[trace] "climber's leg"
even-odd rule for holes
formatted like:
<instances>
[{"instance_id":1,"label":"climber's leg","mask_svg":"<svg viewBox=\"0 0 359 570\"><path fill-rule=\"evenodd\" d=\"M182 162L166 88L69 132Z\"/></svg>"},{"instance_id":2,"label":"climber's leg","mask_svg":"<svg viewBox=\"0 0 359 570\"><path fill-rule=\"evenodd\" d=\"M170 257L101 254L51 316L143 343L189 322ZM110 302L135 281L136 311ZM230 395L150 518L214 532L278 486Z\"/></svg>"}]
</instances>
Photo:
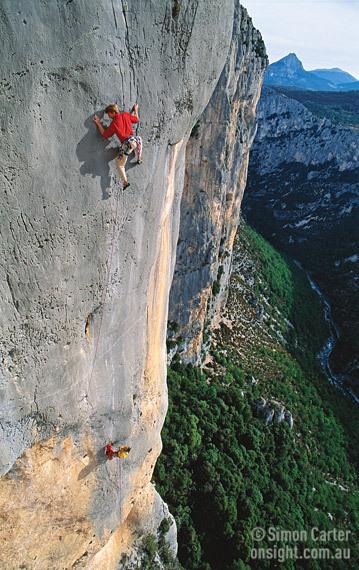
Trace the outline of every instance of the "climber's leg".
<instances>
[{"instance_id":1,"label":"climber's leg","mask_svg":"<svg viewBox=\"0 0 359 570\"><path fill-rule=\"evenodd\" d=\"M137 152L137 161L139 165L142 161L141 159L142 151L142 138L138 136L136 136Z\"/></svg>"},{"instance_id":2,"label":"climber's leg","mask_svg":"<svg viewBox=\"0 0 359 570\"><path fill-rule=\"evenodd\" d=\"M137 150L137 163L139 164L141 163L142 145L142 141L141 137L137 136L132 136L126 141L127 147L128 145L128 150L127 154L130 154L136 150Z\"/></svg>"},{"instance_id":3,"label":"climber's leg","mask_svg":"<svg viewBox=\"0 0 359 570\"><path fill-rule=\"evenodd\" d=\"M129 150L128 154L131 154L137 148L137 144L135 138L131 138L127 140L129 141L128 142Z\"/></svg>"},{"instance_id":4,"label":"climber's leg","mask_svg":"<svg viewBox=\"0 0 359 570\"><path fill-rule=\"evenodd\" d=\"M127 156L123 154L122 153L116 161L118 172L124 187L124 188L128 186L129 184L126 174L125 170L125 166L127 161Z\"/></svg>"}]
</instances>

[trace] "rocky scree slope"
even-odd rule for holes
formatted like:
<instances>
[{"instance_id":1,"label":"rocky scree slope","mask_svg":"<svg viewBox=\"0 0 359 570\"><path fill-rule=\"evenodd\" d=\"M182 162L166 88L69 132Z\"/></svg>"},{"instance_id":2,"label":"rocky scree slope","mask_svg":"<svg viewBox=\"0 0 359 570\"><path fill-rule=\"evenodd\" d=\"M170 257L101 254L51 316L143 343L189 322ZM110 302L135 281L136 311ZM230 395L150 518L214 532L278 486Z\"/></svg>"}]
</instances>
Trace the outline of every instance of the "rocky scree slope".
<instances>
[{"instance_id":1,"label":"rocky scree slope","mask_svg":"<svg viewBox=\"0 0 359 570\"><path fill-rule=\"evenodd\" d=\"M295 99L304 105L311 113L320 118L327 118L333 123L348 127L356 131L359 131L359 92L337 92L315 91L304 90L281 87L275 87L275 90L287 96L291 99Z\"/></svg>"},{"instance_id":2,"label":"rocky scree slope","mask_svg":"<svg viewBox=\"0 0 359 570\"><path fill-rule=\"evenodd\" d=\"M205 110L194 127L186 149L186 163L184 189L181 205L180 227L175 272L170 295L168 338L170 360L176 352L184 362L199 363L205 353L205 347L212 329L219 321L226 300L233 244L237 230L241 204L246 183L249 152L256 130L255 113L267 60L264 44L260 34L254 27L247 11L236 2L236 7L231 44L226 63L217 86Z\"/></svg>"},{"instance_id":3,"label":"rocky scree slope","mask_svg":"<svg viewBox=\"0 0 359 570\"><path fill-rule=\"evenodd\" d=\"M343 374L343 380L356 390L359 382L358 353L358 328L359 318L357 298L358 290L358 246L359 238L357 221L359 200L359 138L357 132L316 117L300 103L284 95L264 87L258 109L258 131L251 156L247 191L244 203L244 209L250 222L264 234L275 245L303 263L306 269L312 271L321 288L332 303L333 317L339 328L340 337L332 354L331 363L335 372Z\"/></svg>"},{"instance_id":4,"label":"rocky scree slope","mask_svg":"<svg viewBox=\"0 0 359 570\"><path fill-rule=\"evenodd\" d=\"M131 551L134 538L155 531L168 512L150 482L154 465L161 448L160 432L167 407L165 344L168 296L175 260L186 143L193 126L206 107L225 64L231 40L234 8L232 1L137 2L135 7L128 2L81 0L58 3L3 0L0 11L0 32L3 42L0 71L1 123L1 250L0 259L1 283L0 392L1 466L0 499L3 516L0 534L0 565L10 568L114 568L122 552ZM116 182L114 144L108 144L98 135L91 118L107 104L116 100L122 109L129 109L136 99L140 102L140 133L144 140L144 165L130 171L131 187L123 193ZM103 446L110 439L125 442L133 448L128 459L122 463L104 461Z\"/></svg>"}]
</instances>

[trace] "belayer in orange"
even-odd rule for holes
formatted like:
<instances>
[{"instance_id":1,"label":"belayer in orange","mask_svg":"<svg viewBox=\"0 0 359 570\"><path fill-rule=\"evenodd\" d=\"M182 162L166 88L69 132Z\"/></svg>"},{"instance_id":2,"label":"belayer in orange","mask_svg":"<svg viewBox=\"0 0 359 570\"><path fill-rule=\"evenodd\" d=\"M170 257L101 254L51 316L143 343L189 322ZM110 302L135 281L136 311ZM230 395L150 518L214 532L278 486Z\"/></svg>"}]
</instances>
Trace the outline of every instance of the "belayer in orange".
<instances>
[{"instance_id":1,"label":"belayer in orange","mask_svg":"<svg viewBox=\"0 0 359 570\"><path fill-rule=\"evenodd\" d=\"M105 454L107 458L107 459L111 460L115 457L122 459L127 457L131 449L129 446L124 445L119 447L120 448L116 451L113 447L113 443L111 442L105 445Z\"/></svg>"},{"instance_id":2,"label":"belayer in orange","mask_svg":"<svg viewBox=\"0 0 359 570\"><path fill-rule=\"evenodd\" d=\"M108 128L104 128L99 118L95 113L93 120L97 126L102 136L107 139L113 135L116 135L120 141L119 154L117 161L117 166L120 177L123 183L123 189L128 188L129 184L125 170L125 166L127 161L127 157L137 149L137 163L141 164L142 144L142 138L133 134L132 123L138 123L138 104L134 103L131 113L124 112L120 113L116 104L106 106L105 113L113 120Z\"/></svg>"}]
</instances>

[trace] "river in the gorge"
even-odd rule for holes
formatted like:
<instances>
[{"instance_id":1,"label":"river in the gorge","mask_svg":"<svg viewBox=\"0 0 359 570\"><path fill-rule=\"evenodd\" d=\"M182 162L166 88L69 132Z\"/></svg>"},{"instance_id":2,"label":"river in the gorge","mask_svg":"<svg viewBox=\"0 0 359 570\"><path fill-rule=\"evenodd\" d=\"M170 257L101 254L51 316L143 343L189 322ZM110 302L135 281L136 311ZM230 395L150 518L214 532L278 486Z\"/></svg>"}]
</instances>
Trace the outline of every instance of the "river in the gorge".
<instances>
[{"instance_id":1,"label":"river in the gorge","mask_svg":"<svg viewBox=\"0 0 359 570\"><path fill-rule=\"evenodd\" d=\"M333 320L331 306L328 300L314 280L311 274L306 270L306 274L312 289L317 293L320 298L322 305L325 319L329 325L330 335L322 348L318 354L318 358L320 361L323 369L330 382L333 384L344 393L354 399L357 404L359 404L359 399L350 388L346 387L345 382L345 375L335 374L332 369L330 363L330 357L336 343L340 335L339 328ZM297 262L298 265L301 265Z\"/></svg>"}]
</instances>

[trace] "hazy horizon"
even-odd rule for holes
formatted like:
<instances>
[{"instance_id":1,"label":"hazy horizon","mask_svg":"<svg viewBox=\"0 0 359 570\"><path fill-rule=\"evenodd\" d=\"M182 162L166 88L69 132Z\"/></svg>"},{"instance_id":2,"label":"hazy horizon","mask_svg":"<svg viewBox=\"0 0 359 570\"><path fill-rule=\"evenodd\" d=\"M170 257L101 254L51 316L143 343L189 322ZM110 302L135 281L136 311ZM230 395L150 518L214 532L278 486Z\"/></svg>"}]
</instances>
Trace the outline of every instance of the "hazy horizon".
<instances>
[{"instance_id":1,"label":"hazy horizon","mask_svg":"<svg viewBox=\"0 0 359 570\"><path fill-rule=\"evenodd\" d=\"M271 64L293 51L302 62L305 69L310 70L318 68L339 68L350 73L359 80L359 44L357 33L359 18L359 0L244 0L240 2L246 7L255 25L261 31Z\"/></svg>"}]
</instances>

